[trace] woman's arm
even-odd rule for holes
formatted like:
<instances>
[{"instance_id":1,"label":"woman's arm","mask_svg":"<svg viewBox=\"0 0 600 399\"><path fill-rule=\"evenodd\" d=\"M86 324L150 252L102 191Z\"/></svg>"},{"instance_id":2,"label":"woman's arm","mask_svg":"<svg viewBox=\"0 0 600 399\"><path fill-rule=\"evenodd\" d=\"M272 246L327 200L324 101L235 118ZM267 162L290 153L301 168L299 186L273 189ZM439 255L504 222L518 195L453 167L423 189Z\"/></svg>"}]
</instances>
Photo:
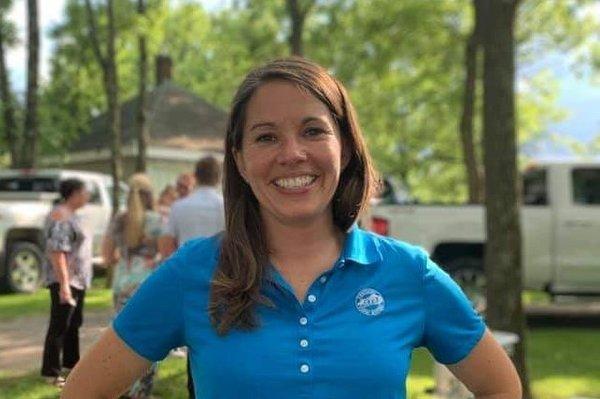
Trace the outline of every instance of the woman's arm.
<instances>
[{"instance_id":1,"label":"woman's arm","mask_svg":"<svg viewBox=\"0 0 600 399\"><path fill-rule=\"evenodd\" d=\"M450 371L474 394L476 399L521 399L522 395L522 390L519 377L510 359L504 350L495 339L490 331L486 330L484 336L467 357L461 361L455 364L447 366Z\"/></svg>"},{"instance_id":2,"label":"woman's arm","mask_svg":"<svg viewBox=\"0 0 600 399\"><path fill-rule=\"evenodd\" d=\"M62 391L61 398L66 399L77 399L81 398L98 399L111 399L116 398L131 386L152 364L149 360L145 359L134 352L118 337L113 328L109 327L103 334L99 340L78 363L70 374Z\"/></svg>"},{"instance_id":3,"label":"woman's arm","mask_svg":"<svg viewBox=\"0 0 600 399\"><path fill-rule=\"evenodd\" d=\"M70 247L70 245L55 245L53 249L49 251L49 260L60 287L59 293L60 303L68 303L75 307L75 302L72 297L72 293L70 287L70 282L68 270L67 251ZM54 223L64 222L68 216L59 208L54 210L50 215L51 219ZM50 238L61 242L65 237L60 237L60 232L58 237L52 237Z\"/></svg>"},{"instance_id":4,"label":"woman's arm","mask_svg":"<svg viewBox=\"0 0 600 399\"><path fill-rule=\"evenodd\" d=\"M68 273L66 253L59 251L52 251L50 254L50 261L54 271L54 273L59 283L60 288L59 293L60 303L68 303L74 306L74 301L70 287L69 277Z\"/></svg>"},{"instance_id":5,"label":"woman's arm","mask_svg":"<svg viewBox=\"0 0 600 399\"><path fill-rule=\"evenodd\" d=\"M114 240L106 233L103 237L101 247L101 252L103 259L105 267L109 268L114 265L118 261L119 257Z\"/></svg>"}]
</instances>

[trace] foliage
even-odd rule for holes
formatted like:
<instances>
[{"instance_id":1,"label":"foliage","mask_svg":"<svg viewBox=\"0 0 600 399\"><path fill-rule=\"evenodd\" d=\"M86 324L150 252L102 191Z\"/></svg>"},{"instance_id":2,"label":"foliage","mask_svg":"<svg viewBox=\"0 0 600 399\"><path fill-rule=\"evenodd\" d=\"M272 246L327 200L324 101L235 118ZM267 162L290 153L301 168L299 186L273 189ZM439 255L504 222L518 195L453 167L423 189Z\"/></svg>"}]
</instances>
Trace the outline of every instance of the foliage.
<instances>
[{"instance_id":1,"label":"foliage","mask_svg":"<svg viewBox=\"0 0 600 399\"><path fill-rule=\"evenodd\" d=\"M470 2L462 0L375 0L368 2L353 0L319 0L306 19L304 52L307 56L325 65L348 86L377 165L383 173L400 177L422 202L453 202L466 199L466 185L458 132L464 75L463 50L473 19ZM166 53L174 59L174 82L226 110L241 78L253 67L269 59L287 55L290 24L285 2L276 0L237 1L209 12L195 1L168 2L163 0L149 1L145 18L136 14L134 0L117 2L118 62L121 101L125 101L137 93L137 33L143 31L147 36L150 67L155 54ZM517 30L519 68L525 71L518 86L518 127L520 143L526 142L544 133L549 123L564 117L556 105L557 87L554 76L534 63L540 56L552 50L584 54L577 58L578 64L592 66L598 52L597 39L598 21L592 13L581 12L592 0L528 0L520 9ZM61 154L72 140L88 132L91 119L107 108L102 97L101 75L87 40L87 25L81 0L68 0L63 23L53 30L56 47L51 60L51 76L43 91L41 111L43 149L45 153ZM481 121L475 121L476 139L480 140ZM106 22L100 14L100 26Z\"/></svg>"}]
</instances>

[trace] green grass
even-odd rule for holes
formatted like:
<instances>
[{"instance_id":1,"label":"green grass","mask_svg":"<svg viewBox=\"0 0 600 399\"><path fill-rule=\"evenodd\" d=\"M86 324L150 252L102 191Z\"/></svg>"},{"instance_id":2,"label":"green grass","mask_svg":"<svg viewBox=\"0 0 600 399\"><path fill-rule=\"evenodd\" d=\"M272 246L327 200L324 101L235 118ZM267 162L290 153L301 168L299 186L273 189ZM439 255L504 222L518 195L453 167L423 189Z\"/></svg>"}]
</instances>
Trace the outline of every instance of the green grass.
<instances>
[{"instance_id":1,"label":"green grass","mask_svg":"<svg viewBox=\"0 0 600 399\"><path fill-rule=\"evenodd\" d=\"M528 290L524 290L522 294L522 301L524 305L545 305L551 303L551 298L549 294L545 292L541 291Z\"/></svg>"},{"instance_id":2,"label":"green grass","mask_svg":"<svg viewBox=\"0 0 600 399\"><path fill-rule=\"evenodd\" d=\"M597 329L581 329L553 328L532 330L529 335L529 367L532 388L536 399L567 399L577 396L595 398L600 398L600 374L598 374L598 360L600 356L599 333ZM58 398L58 392L55 388L45 385L36 373L23 377L11 377L6 373L0 375L0 398L45 399ZM161 363L154 393L154 397L168 399L187 399L185 367L185 359L171 357ZM407 384L408 399L434 399L424 391L435 384L431 375L433 364L430 356L427 351L420 349L414 352L411 371Z\"/></svg>"},{"instance_id":3,"label":"green grass","mask_svg":"<svg viewBox=\"0 0 600 399\"><path fill-rule=\"evenodd\" d=\"M46 288L41 288L36 292L32 294L4 294L0 295L0 320L6 321L18 317L48 314L50 306L49 292ZM95 278L91 289L86 292L85 305L86 311L104 310L112 308L112 298L111 290L105 288L105 278Z\"/></svg>"}]
</instances>

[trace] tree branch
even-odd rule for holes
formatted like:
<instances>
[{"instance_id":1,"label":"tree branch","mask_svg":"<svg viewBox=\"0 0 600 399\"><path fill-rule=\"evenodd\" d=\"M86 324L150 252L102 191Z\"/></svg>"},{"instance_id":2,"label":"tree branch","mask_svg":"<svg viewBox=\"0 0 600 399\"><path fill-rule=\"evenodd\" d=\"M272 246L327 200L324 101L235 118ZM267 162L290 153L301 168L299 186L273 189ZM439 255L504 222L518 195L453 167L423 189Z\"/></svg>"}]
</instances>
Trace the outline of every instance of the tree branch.
<instances>
[{"instance_id":1,"label":"tree branch","mask_svg":"<svg viewBox=\"0 0 600 399\"><path fill-rule=\"evenodd\" d=\"M88 34L92 47L94 53L99 63L104 70L108 69L108 64L106 58L102 54L99 43L97 26L96 21L94 15L94 11L91 4L91 0L85 0L86 11L88 22L89 27Z\"/></svg>"}]
</instances>

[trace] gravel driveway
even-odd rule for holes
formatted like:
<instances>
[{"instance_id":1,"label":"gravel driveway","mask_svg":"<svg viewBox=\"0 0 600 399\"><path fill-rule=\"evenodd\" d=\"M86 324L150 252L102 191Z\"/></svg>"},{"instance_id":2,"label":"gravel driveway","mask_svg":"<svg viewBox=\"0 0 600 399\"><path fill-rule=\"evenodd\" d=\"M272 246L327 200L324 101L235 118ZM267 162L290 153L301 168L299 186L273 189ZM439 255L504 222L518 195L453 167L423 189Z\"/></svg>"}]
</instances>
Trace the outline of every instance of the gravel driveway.
<instances>
[{"instance_id":1,"label":"gravel driveway","mask_svg":"<svg viewBox=\"0 0 600 399\"><path fill-rule=\"evenodd\" d=\"M41 365L43 343L49 319L48 315L41 316L31 316L13 319L8 321L0 320L0 372L12 375L23 375L39 369ZM80 333L80 341L82 354L97 340L105 327L111 322L112 311L90 311L84 314L84 321Z\"/></svg>"}]
</instances>

